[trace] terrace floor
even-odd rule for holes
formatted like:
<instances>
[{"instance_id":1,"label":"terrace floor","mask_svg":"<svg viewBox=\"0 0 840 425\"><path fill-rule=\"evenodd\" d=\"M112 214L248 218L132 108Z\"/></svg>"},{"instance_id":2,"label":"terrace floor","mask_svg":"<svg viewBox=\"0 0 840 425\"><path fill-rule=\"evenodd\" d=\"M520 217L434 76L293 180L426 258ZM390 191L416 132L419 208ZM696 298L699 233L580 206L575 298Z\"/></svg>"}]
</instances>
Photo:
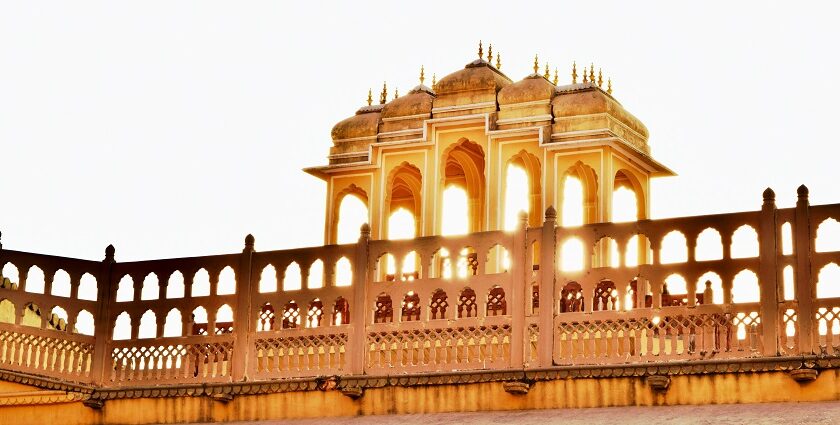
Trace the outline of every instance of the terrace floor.
<instances>
[{"instance_id":1,"label":"terrace floor","mask_svg":"<svg viewBox=\"0 0 840 425\"><path fill-rule=\"evenodd\" d=\"M832 402L744 404L690 406L622 407L579 409L511 411L369 416L345 418L247 422L247 424L273 424L314 425L329 422L356 425L376 424L425 425L478 424L523 424L544 425L557 424L570 425L574 424L587 425L607 423L620 423L624 425L677 424L792 424L840 424L840 400ZM246 424L246 422L235 422L227 424Z\"/></svg>"}]
</instances>

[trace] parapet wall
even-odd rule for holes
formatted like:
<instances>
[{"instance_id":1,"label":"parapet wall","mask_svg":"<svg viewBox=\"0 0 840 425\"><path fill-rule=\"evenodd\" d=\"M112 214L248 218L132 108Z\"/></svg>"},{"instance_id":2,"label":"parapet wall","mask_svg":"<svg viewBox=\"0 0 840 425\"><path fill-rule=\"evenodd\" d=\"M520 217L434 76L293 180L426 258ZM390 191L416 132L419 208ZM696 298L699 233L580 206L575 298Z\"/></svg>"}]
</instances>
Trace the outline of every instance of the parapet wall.
<instances>
[{"instance_id":1,"label":"parapet wall","mask_svg":"<svg viewBox=\"0 0 840 425\"><path fill-rule=\"evenodd\" d=\"M572 228L557 227L551 207L541 227L527 227L523 220L514 232L490 231L454 237L426 237L400 241L371 240L363 227L358 244L259 252L250 235L241 254L115 263L112 246L103 261L95 262L0 249L0 267L13 264L19 275L6 278L0 290L0 320L0 367L3 379L80 395L87 405L98 408L121 399L194 396L225 402L240 396L337 390L352 405L341 414L366 413L362 395L380 393L382 388L440 384L473 386L499 381L509 397L573 378L628 379L662 392L679 376L745 372L775 375L792 371L797 379L815 380L819 369L835 369L840 342L840 298L817 297L819 284L840 286L840 282L819 282L819 273L828 263L840 264L840 251L817 252L815 242L821 224L830 219L840 220L840 204L811 206L803 185L795 208L776 209L774 192L767 190L760 211L622 223L601 223ZM695 252L699 235L710 228L720 236L721 259L699 260ZM756 234L756 255L733 258L731 237L746 226ZM663 246L683 236L685 259L662 259ZM670 292L664 282L676 274L687 282L685 293ZM580 271L566 267L576 243L583 247ZM83 311L95 318L93 335L80 334ZM60 270L69 275L69 288L53 286ZM744 291L743 276L753 276L757 291ZM570 401L546 403L543 407L577 406ZM309 279L315 274L318 260L323 267L322 279ZM45 277L43 287L30 280L41 272ZM636 402L602 402L593 405L632 405ZM704 282L713 275L720 279L719 286ZM542 406L518 401L511 404L530 408ZM327 396L312 394L314 405ZM792 251L784 248L789 231ZM774 401L770 394L756 401ZM199 287L206 275L208 288ZM222 285L229 277L235 286Z\"/></svg>"}]
</instances>

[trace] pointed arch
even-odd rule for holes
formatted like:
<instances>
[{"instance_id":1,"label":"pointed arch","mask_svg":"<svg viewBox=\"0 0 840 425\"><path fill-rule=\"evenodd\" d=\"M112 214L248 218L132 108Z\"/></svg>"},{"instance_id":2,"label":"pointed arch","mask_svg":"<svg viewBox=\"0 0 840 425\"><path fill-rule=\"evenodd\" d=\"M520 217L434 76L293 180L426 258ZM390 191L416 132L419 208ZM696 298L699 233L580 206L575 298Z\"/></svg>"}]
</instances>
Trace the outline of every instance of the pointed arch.
<instances>
[{"instance_id":1,"label":"pointed arch","mask_svg":"<svg viewBox=\"0 0 840 425\"><path fill-rule=\"evenodd\" d=\"M642 220L647 219L646 198L645 186L641 182L634 172L622 168L617 171L614 176L614 182L613 189L614 191L620 188L624 188L632 191L635 195L635 220Z\"/></svg>"},{"instance_id":2,"label":"pointed arch","mask_svg":"<svg viewBox=\"0 0 840 425\"><path fill-rule=\"evenodd\" d=\"M361 225L370 222L370 203L368 195L366 191L355 184L350 184L335 195L332 208L332 220L330 224L330 243L353 243L358 237L358 231ZM341 224L342 220L342 207L345 201L348 196L364 206L366 212L364 220L360 223L347 223ZM340 236L339 231L343 232ZM347 228L346 232L342 231Z\"/></svg>"},{"instance_id":3,"label":"pointed arch","mask_svg":"<svg viewBox=\"0 0 840 425\"><path fill-rule=\"evenodd\" d=\"M508 166L512 165L521 168L525 173L527 177L528 215L528 224L535 227L540 225L542 221L542 196L541 165L539 159L534 155L523 149L508 160ZM506 180L504 193L506 200L509 188ZM506 210L505 215L509 214ZM518 212L512 212L514 215Z\"/></svg>"},{"instance_id":4,"label":"pointed arch","mask_svg":"<svg viewBox=\"0 0 840 425\"><path fill-rule=\"evenodd\" d=\"M460 140L447 148L442 155L441 168L443 187L456 186L463 188L467 192L468 200L469 232L476 232L484 230L484 194L486 189L485 172L485 154L483 148L477 143L462 137Z\"/></svg>"},{"instance_id":5,"label":"pointed arch","mask_svg":"<svg viewBox=\"0 0 840 425\"><path fill-rule=\"evenodd\" d=\"M580 161L578 161L563 173L558 186L559 193L557 194L558 204L561 205L558 222L565 226L574 225L578 223L570 223L567 216L573 208L582 208L582 224L594 223L598 221L599 202L598 197L598 178L596 170ZM569 177L579 181L582 189L582 205L568 205L570 200L566 200L566 188Z\"/></svg>"},{"instance_id":6,"label":"pointed arch","mask_svg":"<svg viewBox=\"0 0 840 425\"><path fill-rule=\"evenodd\" d=\"M382 223L384 227L382 234L389 235L390 219L391 215L400 209L404 209L413 215L414 222L415 236L420 232L421 226L420 220L422 209L422 201L423 181L420 169L416 166L408 162L402 162L401 164L393 168L388 176L386 189L385 210L389 219Z\"/></svg>"}]
</instances>

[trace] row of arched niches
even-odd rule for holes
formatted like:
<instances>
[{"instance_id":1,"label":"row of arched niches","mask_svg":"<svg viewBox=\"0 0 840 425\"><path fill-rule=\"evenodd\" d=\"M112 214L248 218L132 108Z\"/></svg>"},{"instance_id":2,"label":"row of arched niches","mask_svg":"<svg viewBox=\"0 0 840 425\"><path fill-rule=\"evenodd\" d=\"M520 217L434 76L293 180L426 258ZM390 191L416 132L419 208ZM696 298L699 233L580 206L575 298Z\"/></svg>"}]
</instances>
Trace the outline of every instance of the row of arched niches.
<instances>
[{"instance_id":1,"label":"row of arched niches","mask_svg":"<svg viewBox=\"0 0 840 425\"><path fill-rule=\"evenodd\" d=\"M72 373L83 380L89 375L94 338L107 338L115 367L112 381L162 379L169 369L177 370L171 379L203 378L228 379L233 332L256 332L254 354L263 373L305 373L300 370L340 370L346 363L349 328L364 319L370 367L413 366L380 356L388 350L382 341L396 341L402 329L434 331L423 344L452 348L469 341L493 341L500 354L508 351L514 321L527 328L528 352L535 357L539 316L546 313L540 289L546 270L551 270L555 284L552 296L556 363L575 363L614 357L690 356L702 349L740 355L753 354L771 341L762 341L763 329L770 321L759 308L767 286L760 278L762 261L774 254L780 312L777 322L783 352L796 352L799 316L796 300L803 294L814 293L814 332L824 350L840 349L840 227L838 206L810 206L810 226L797 231L795 209L776 209L768 241L761 241L762 212L753 212L572 227L521 227L513 232L493 231L457 236L369 242L280 251L108 264L5 250L1 251L0 324L4 365ZM808 250L812 289L803 291L797 284L798 250ZM428 366L460 361L457 353L430 359L427 354L407 357ZM73 354L39 353L31 347L59 347L59 340L69 340ZM301 360L302 352L327 354L329 360ZM517 296L522 297L524 317L513 318ZM491 325L494 334L464 334L464 326L479 332ZM112 282L110 292L102 295L102 275ZM593 340L610 342L601 348L586 345ZM695 327L713 329L702 339ZM694 315L700 321L689 325L685 318ZM526 287L518 296L513 292L518 284ZM184 350L159 348L171 344ZM240 279L251 276L247 287ZM99 310L107 297L108 309Z\"/></svg>"}]
</instances>

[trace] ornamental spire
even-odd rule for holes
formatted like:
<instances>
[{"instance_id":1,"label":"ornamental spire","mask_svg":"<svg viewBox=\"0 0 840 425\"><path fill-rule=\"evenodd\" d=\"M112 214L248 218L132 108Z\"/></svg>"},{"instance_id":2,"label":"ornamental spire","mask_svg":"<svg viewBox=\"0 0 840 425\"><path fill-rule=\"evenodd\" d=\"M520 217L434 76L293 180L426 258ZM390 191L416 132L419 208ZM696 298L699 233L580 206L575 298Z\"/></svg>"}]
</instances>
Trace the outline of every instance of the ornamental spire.
<instances>
[{"instance_id":1,"label":"ornamental spire","mask_svg":"<svg viewBox=\"0 0 840 425\"><path fill-rule=\"evenodd\" d=\"M501 66L500 54L498 53L497 52L496 59L496 66L497 70L500 70Z\"/></svg>"},{"instance_id":2,"label":"ornamental spire","mask_svg":"<svg viewBox=\"0 0 840 425\"><path fill-rule=\"evenodd\" d=\"M544 73L543 77L547 80L551 79L550 78L550 75L549 66L548 62L545 63Z\"/></svg>"},{"instance_id":3,"label":"ornamental spire","mask_svg":"<svg viewBox=\"0 0 840 425\"><path fill-rule=\"evenodd\" d=\"M555 68L554 73L553 84L556 86L558 83L558 72L557 68Z\"/></svg>"},{"instance_id":4,"label":"ornamental spire","mask_svg":"<svg viewBox=\"0 0 840 425\"><path fill-rule=\"evenodd\" d=\"M387 83L385 82L383 82L383 86L382 91L380 95L380 104L385 104L387 100Z\"/></svg>"},{"instance_id":5,"label":"ornamental spire","mask_svg":"<svg viewBox=\"0 0 840 425\"><path fill-rule=\"evenodd\" d=\"M488 48L487 62L491 64L492 66L493 55L492 48L492 44L490 44Z\"/></svg>"},{"instance_id":6,"label":"ornamental spire","mask_svg":"<svg viewBox=\"0 0 840 425\"><path fill-rule=\"evenodd\" d=\"M597 85L598 83L599 88L602 87L603 83L602 72L601 68L599 68Z\"/></svg>"},{"instance_id":7,"label":"ornamental spire","mask_svg":"<svg viewBox=\"0 0 840 425\"><path fill-rule=\"evenodd\" d=\"M397 99L399 97L398 88L395 88L394 97L394 99Z\"/></svg>"},{"instance_id":8,"label":"ornamental spire","mask_svg":"<svg viewBox=\"0 0 840 425\"><path fill-rule=\"evenodd\" d=\"M372 100L373 102L372 95L372 89L369 88L369 90L367 100L367 105L370 106L372 105Z\"/></svg>"},{"instance_id":9,"label":"ornamental spire","mask_svg":"<svg viewBox=\"0 0 840 425\"><path fill-rule=\"evenodd\" d=\"M420 78L419 76L420 85L423 85L425 78L424 70L424 66L422 65L421 64Z\"/></svg>"},{"instance_id":10,"label":"ornamental spire","mask_svg":"<svg viewBox=\"0 0 840 425\"><path fill-rule=\"evenodd\" d=\"M590 70L589 79L591 83L595 83L595 82L594 63L591 63L590 68Z\"/></svg>"},{"instance_id":11,"label":"ornamental spire","mask_svg":"<svg viewBox=\"0 0 840 425\"><path fill-rule=\"evenodd\" d=\"M533 69L535 74L538 74L539 69L538 60L538 55L535 55Z\"/></svg>"},{"instance_id":12,"label":"ornamental spire","mask_svg":"<svg viewBox=\"0 0 840 425\"><path fill-rule=\"evenodd\" d=\"M608 78L608 84L607 93L611 95L613 91L612 87L611 78Z\"/></svg>"},{"instance_id":13,"label":"ornamental spire","mask_svg":"<svg viewBox=\"0 0 840 425\"><path fill-rule=\"evenodd\" d=\"M483 60L483 49L482 42L480 39L479 43L478 54L480 60Z\"/></svg>"},{"instance_id":14,"label":"ornamental spire","mask_svg":"<svg viewBox=\"0 0 840 425\"><path fill-rule=\"evenodd\" d=\"M437 74L433 73L432 84L433 86L436 85L436 75Z\"/></svg>"},{"instance_id":15,"label":"ornamental spire","mask_svg":"<svg viewBox=\"0 0 840 425\"><path fill-rule=\"evenodd\" d=\"M577 62L573 61L572 74L571 73L572 79L572 84L577 84L577 78L578 76L576 68L576 63Z\"/></svg>"}]
</instances>

